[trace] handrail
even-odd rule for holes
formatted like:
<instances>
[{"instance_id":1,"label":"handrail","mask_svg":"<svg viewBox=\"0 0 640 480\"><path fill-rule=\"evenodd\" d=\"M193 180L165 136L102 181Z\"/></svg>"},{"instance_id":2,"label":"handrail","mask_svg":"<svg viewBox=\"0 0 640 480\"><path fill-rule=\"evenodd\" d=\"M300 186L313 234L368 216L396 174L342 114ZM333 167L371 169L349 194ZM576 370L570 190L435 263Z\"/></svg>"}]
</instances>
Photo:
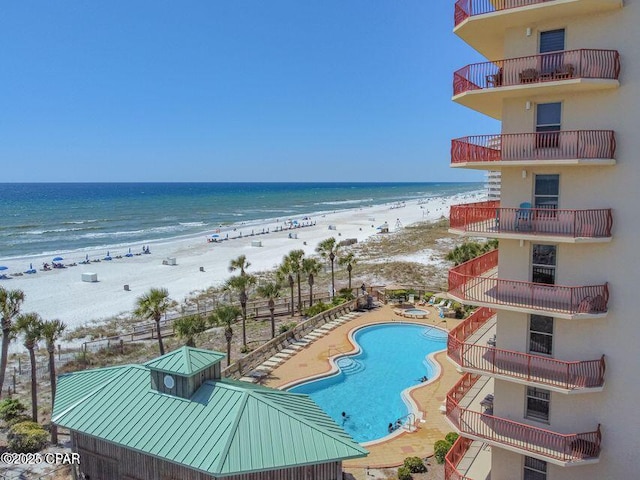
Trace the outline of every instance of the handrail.
<instances>
[{"instance_id":1,"label":"handrail","mask_svg":"<svg viewBox=\"0 0 640 480\"><path fill-rule=\"evenodd\" d=\"M576 159L615 159L616 144L615 139L615 132L611 130L564 130L553 132L533 132L506 134L480 135L469 136L453 139L451 143L451 164L478 162L493 162Z\"/></svg>"},{"instance_id":2,"label":"handrail","mask_svg":"<svg viewBox=\"0 0 640 480\"><path fill-rule=\"evenodd\" d=\"M508 208L500 207L499 201L492 202L481 202L468 204L452 205L450 209L450 229L460 229L466 232L491 234L502 233L543 234L573 238L611 238L611 230L613 223L612 209L581 209L517 208Z\"/></svg>"},{"instance_id":3,"label":"handrail","mask_svg":"<svg viewBox=\"0 0 640 480\"><path fill-rule=\"evenodd\" d=\"M552 0L510 0L508 3L503 0L457 0L454 9L454 25L457 26L469 17L489 13L521 7L536 4L548 2Z\"/></svg>"},{"instance_id":4,"label":"handrail","mask_svg":"<svg viewBox=\"0 0 640 480\"><path fill-rule=\"evenodd\" d=\"M562 313L575 314L586 313L595 314L606 313L609 296L608 284L584 286L568 286L501 279L492 277L485 277L481 275L498 266L498 250L494 250L455 267L449 271L449 293L466 301L477 304L488 303L499 305Z\"/></svg>"},{"instance_id":5,"label":"handrail","mask_svg":"<svg viewBox=\"0 0 640 480\"><path fill-rule=\"evenodd\" d=\"M472 480L471 478L463 475L457 470L457 466L468 450L473 441L474 440L459 436L449 450L445 457L445 480Z\"/></svg>"},{"instance_id":6,"label":"handrail","mask_svg":"<svg viewBox=\"0 0 640 480\"><path fill-rule=\"evenodd\" d=\"M474 313L457 326L452 329L448 334L447 343L448 356L453 359L456 363L461 364L461 358L459 358L461 351L457 346L461 344L476 331L490 320L496 313L496 311L485 307L482 307L477 309Z\"/></svg>"},{"instance_id":7,"label":"handrail","mask_svg":"<svg viewBox=\"0 0 640 480\"><path fill-rule=\"evenodd\" d=\"M467 373L454 386L447 395L446 404L446 416L460 432L491 441L502 445L506 445L549 458L567 462L572 462L595 458L599 457L601 438L600 424L594 432L570 434L563 434L499 417L471 410L460 406L458 401L466 395L477 380L477 375Z\"/></svg>"},{"instance_id":8,"label":"handrail","mask_svg":"<svg viewBox=\"0 0 640 480\"><path fill-rule=\"evenodd\" d=\"M620 72L620 61L618 51L597 49L582 49L554 52L522 57L505 59L468 65L454 72L453 91L454 96L472 90L496 88L525 84L531 84L580 78L609 79L618 80Z\"/></svg>"}]
</instances>

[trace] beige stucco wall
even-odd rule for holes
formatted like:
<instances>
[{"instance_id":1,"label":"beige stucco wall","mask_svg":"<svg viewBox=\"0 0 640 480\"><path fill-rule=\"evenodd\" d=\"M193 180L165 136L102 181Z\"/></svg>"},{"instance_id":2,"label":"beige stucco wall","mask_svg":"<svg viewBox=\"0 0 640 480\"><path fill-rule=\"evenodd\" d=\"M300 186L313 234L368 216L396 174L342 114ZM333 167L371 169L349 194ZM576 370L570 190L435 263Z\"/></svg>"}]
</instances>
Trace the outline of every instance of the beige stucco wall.
<instances>
[{"instance_id":1,"label":"beige stucco wall","mask_svg":"<svg viewBox=\"0 0 640 480\"><path fill-rule=\"evenodd\" d=\"M557 284L576 285L610 283L609 315L604 319L576 320L555 319L554 356L566 360L591 360L605 353L607 366L604 392L574 395L551 393L551 423L543 425L523 419L525 404L525 386L496 379L494 409L496 415L566 433L594 430L601 422L603 435L601 459L597 465L565 468L549 464L548 479L637 478L637 454L640 450L638 403L640 396L640 384L637 380L640 352L640 316L637 311L640 294L640 184L640 54L639 43L640 0L625 0L625 9L602 14L531 24L532 34L528 37L524 27L509 29L505 39L505 59L537 54L539 31L566 28L566 50L586 48L613 49L620 51L622 68L619 89L600 92L537 96L529 88L520 98L504 100L502 133L534 132L535 128L535 103L562 101L562 130L599 129L615 131L617 148L616 165L603 167L516 167L502 169L502 207L514 207L533 198L534 173L558 173L560 177L560 209L612 208L614 219L613 239L609 244L558 244ZM521 247L519 240L500 240L499 276L508 279L530 281L531 242L525 241ZM497 327L498 347L527 352L527 314L499 312ZM492 480L522 478L522 456L494 447L492 451ZM531 102L531 109L526 109L526 101Z\"/></svg>"}]
</instances>

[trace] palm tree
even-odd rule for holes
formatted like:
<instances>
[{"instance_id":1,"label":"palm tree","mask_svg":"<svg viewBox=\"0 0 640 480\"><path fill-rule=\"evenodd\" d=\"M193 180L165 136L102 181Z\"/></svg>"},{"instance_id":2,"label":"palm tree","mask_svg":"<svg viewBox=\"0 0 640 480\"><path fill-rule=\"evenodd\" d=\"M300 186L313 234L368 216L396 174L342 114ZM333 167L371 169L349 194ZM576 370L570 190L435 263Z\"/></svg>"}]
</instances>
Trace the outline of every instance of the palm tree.
<instances>
[{"instance_id":1,"label":"palm tree","mask_svg":"<svg viewBox=\"0 0 640 480\"><path fill-rule=\"evenodd\" d=\"M196 336L204 332L207 328L207 322L200 314L193 314L177 319L173 325L176 333L178 337L185 340L185 345L189 347L197 347L195 342Z\"/></svg>"},{"instance_id":2,"label":"palm tree","mask_svg":"<svg viewBox=\"0 0 640 480\"><path fill-rule=\"evenodd\" d=\"M270 313L271 325L271 333L273 339L275 336L275 320L274 316L275 304L275 298L278 298L280 295L281 286L279 282L269 282L258 286L257 291L258 295L263 298L268 299L268 304Z\"/></svg>"},{"instance_id":3,"label":"palm tree","mask_svg":"<svg viewBox=\"0 0 640 480\"><path fill-rule=\"evenodd\" d=\"M32 412L32 420L37 423L38 419L37 386L35 348L37 342L41 339L42 321L40 317L37 313L27 313L16 316L16 321L14 327L15 332L24 335L24 345L29 354L31 370L31 390Z\"/></svg>"},{"instance_id":4,"label":"palm tree","mask_svg":"<svg viewBox=\"0 0 640 480\"><path fill-rule=\"evenodd\" d=\"M248 288L256 284L256 279L254 276L240 273L240 275L231 277L226 283L226 288L234 290L238 292L241 305L242 321L242 327L243 345L245 348L247 344L246 337L246 320L247 316L246 307L248 298L246 293Z\"/></svg>"},{"instance_id":5,"label":"palm tree","mask_svg":"<svg viewBox=\"0 0 640 480\"><path fill-rule=\"evenodd\" d=\"M303 249L291 250L288 255L284 257L283 264L289 273L295 276L297 285L298 307L298 311L302 316L301 280L301 276L303 265L303 261L305 253Z\"/></svg>"},{"instance_id":6,"label":"palm tree","mask_svg":"<svg viewBox=\"0 0 640 480\"><path fill-rule=\"evenodd\" d=\"M357 261L352 251L347 253L340 256L338 261L339 265L346 266L348 273L348 287L351 292L352 288L352 274L351 274L353 266L357 263Z\"/></svg>"},{"instance_id":7,"label":"palm tree","mask_svg":"<svg viewBox=\"0 0 640 480\"><path fill-rule=\"evenodd\" d=\"M233 272L239 269L240 271L240 275L243 276L245 275L245 270L252 265L246 260L246 255L240 255L235 259L231 260L229 266L229 272Z\"/></svg>"},{"instance_id":8,"label":"palm tree","mask_svg":"<svg viewBox=\"0 0 640 480\"><path fill-rule=\"evenodd\" d=\"M55 343L60 337L66 328L65 324L59 320L49 320L41 322L41 328L42 338L45 340L48 353L49 360L48 362L51 391L52 411L56 392L56 385L55 354ZM51 422L51 443L55 445L57 442L57 426Z\"/></svg>"},{"instance_id":9,"label":"palm tree","mask_svg":"<svg viewBox=\"0 0 640 480\"><path fill-rule=\"evenodd\" d=\"M309 306L311 307L313 304L313 294L314 276L318 274L322 267L321 263L317 259L313 258L304 258L302 265L302 270L307 276L309 287Z\"/></svg>"},{"instance_id":10,"label":"palm tree","mask_svg":"<svg viewBox=\"0 0 640 480\"><path fill-rule=\"evenodd\" d=\"M2 333L2 341L0 359L0 399L2 394L8 358L8 349L10 341L13 337L12 324L13 319L19 314L20 309L25 297L24 293L20 290L7 290L0 286L0 317Z\"/></svg>"},{"instance_id":11,"label":"palm tree","mask_svg":"<svg viewBox=\"0 0 640 480\"><path fill-rule=\"evenodd\" d=\"M231 343L233 335L232 325L240 314L240 310L236 307L231 305L221 304L213 311L209 318L210 324L217 326L225 326L225 336L227 344L227 366L230 366L231 354Z\"/></svg>"},{"instance_id":12,"label":"palm tree","mask_svg":"<svg viewBox=\"0 0 640 480\"><path fill-rule=\"evenodd\" d=\"M315 251L324 259L329 259L331 266L331 270L332 288L331 297L333 298L335 294L334 262L335 259L338 255L339 246L335 237L331 237L321 241Z\"/></svg>"},{"instance_id":13,"label":"palm tree","mask_svg":"<svg viewBox=\"0 0 640 480\"><path fill-rule=\"evenodd\" d=\"M160 323L162 317L168 310L171 306L168 290L164 288L152 288L146 293L139 297L136 301L136 307L134 314L139 317L150 320L154 320L156 323L159 347L161 357L165 353L162 339Z\"/></svg>"}]
</instances>

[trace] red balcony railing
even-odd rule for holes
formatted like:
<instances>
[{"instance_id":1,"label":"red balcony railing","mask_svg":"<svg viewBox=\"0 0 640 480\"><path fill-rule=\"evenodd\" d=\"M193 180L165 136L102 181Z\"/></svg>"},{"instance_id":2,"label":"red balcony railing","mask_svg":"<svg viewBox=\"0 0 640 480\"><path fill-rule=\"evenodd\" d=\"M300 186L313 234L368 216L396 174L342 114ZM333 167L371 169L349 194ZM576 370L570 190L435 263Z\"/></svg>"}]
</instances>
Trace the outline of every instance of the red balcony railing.
<instances>
[{"instance_id":1,"label":"red balcony railing","mask_svg":"<svg viewBox=\"0 0 640 480\"><path fill-rule=\"evenodd\" d=\"M508 233L521 233L540 235L549 235L572 238L610 238L613 221L611 209L587 209L583 210L524 208L501 208L498 201L456 205L450 207L450 228L472 233L485 234Z\"/></svg>"},{"instance_id":2,"label":"red balcony railing","mask_svg":"<svg viewBox=\"0 0 640 480\"><path fill-rule=\"evenodd\" d=\"M470 303L523 308L535 310L568 314L588 313L593 314L606 313L609 294L607 284L591 286L566 286L509 280L480 276L498 266L498 251L494 250L472 260L457 266L449 271L449 293Z\"/></svg>"},{"instance_id":3,"label":"red balcony railing","mask_svg":"<svg viewBox=\"0 0 640 480\"><path fill-rule=\"evenodd\" d=\"M531 56L500 60L469 65L462 68L454 73L453 94L457 95L468 91L526 84L530 84L579 78L606 79L618 80L620 70L619 52L612 50L581 49L577 50L548 53Z\"/></svg>"},{"instance_id":4,"label":"red balcony railing","mask_svg":"<svg viewBox=\"0 0 640 480\"><path fill-rule=\"evenodd\" d=\"M596 431L576 434L562 434L472 410L460 406L460 399L464 397L480 376L466 373L447 395L446 404L446 416L462 434L467 434L503 445L564 462L575 462L598 458L600 452L601 434L599 425Z\"/></svg>"},{"instance_id":5,"label":"red balcony railing","mask_svg":"<svg viewBox=\"0 0 640 480\"><path fill-rule=\"evenodd\" d=\"M604 382L605 367L604 354L599 360L567 362L548 357L501 349L476 344L460 342L449 335L448 344L448 356L463 368L469 368L492 374L498 374L535 383L563 388L569 390L603 387Z\"/></svg>"},{"instance_id":6,"label":"red balcony railing","mask_svg":"<svg viewBox=\"0 0 640 480\"><path fill-rule=\"evenodd\" d=\"M525 161L579 159L615 159L616 144L614 132L609 130L582 130L580 131L562 131L552 132L470 136L452 140L451 145L451 161L453 165L463 163Z\"/></svg>"},{"instance_id":7,"label":"red balcony railing","mask_svg":"<svg viewBox=\"0 0 640 480\"><path fill-rule=\"evenodd\" d=\"M496 314L497 311L484 307L479 308L464 321L450 331L448 335L448 354L450 358L460 365L462 361L460 354L461 354L461 349L457 347L462 344L474 333L481 327L488 322L488 320Z\"/></svg>"},{"instance_id":8,"label":"red balcony railing","mask_svg":"<svg viewBox=\"0 0 640 480\"><path fill-rule=\"evenodd\" d=\"M469 17L488 13L542 3L548 2L552 0L457 0L455 4L454 19L455 26L459 25L463 21Z\"/></svg>"},{"instance_id":9,"label":"red balcony railing","mask_svg":"<svg viewBox=\"0 0 640 480\"><path fill-rule=\"evenodd\" d=\"M463 437L458 437L458 438L445 456L445 480L473 480L468 477L460 473L457 469L459 463L466 453L473 441L473 440Z\"/></svg>"}]
</instances>

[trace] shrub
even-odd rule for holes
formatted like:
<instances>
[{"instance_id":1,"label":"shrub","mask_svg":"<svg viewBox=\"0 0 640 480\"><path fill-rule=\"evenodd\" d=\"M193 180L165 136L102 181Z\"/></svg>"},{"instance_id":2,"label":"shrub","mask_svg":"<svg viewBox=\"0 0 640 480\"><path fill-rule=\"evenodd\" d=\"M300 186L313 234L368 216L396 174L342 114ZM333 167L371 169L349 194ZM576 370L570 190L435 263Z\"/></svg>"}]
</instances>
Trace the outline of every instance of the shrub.
<instances>
[{"instance_id":1,"label":"shrub","mask_svg":"<svg viewBox=\"0 0 640 480\"><path fill-rule=\"evenodd\" d=\"M434 445L434 454L436 461L440 464L444 463L445 456L451 447L451 444L445 440L437 440Z\"/></svg>"},{"instance_id":2,"label":"shrub","mask_svg":"<svg viewBox=\"0 0 640 480\"><path fill-rule=\"evenodd\" d=\"M295 322L290 322L292 323L287 323L280 325L279 329L279 333L282 334L295 327L298 324Z\"/></svg>"},{"instance_id":3,"label":"shrub","mask_svg":"<svg viewBox=\"0 0 640 480\"><path fill-rule=\"evenodd\" d=\"M412 480L412 476L410 471L407 467L403 466L398 468L398 480Z\"/></svg>"},{"instance_id":4,"label":"shrub","mask_svg":"<svg viewBox=\"0 0 640 480\"><path fill-rule=\"evenodd\" d=\"M16 418L20 417L22 415L26 412L26 407L18 399L6 398L0 402L0 419L7 423L9 423Z\"/></svg>"},{"instance_id":5,"label":"shrub","mask_svg":"<svg viewBox=\"0 0 640 480\"><path fill-rule=\"evenodd\" d=\"M455 432L450 432L445 436L445 440L451 444L452 446L458 438L460 436Z\"/></svg>"},{"instance_id":6,"label":"shrub","mask_svg":"<svg viewBox=\"0 0 640 480\"><path fill-rule=\"evenodd\" d=\"M32 421L32 417L30 415L24 414L20 414L10 420L6 422L7 427L9 427L9 428L18 423Z\"/></svg>"},{"instance_id":7,"label":"shrub","mask_svg":"<svg viewBox=\"0 0 640 480\"><path fill-rule=\"evenodd\" d=\"M339 296L348 301L348 300L352 300L355 298L352 289L347 288L343 288L339 290Z\"/></svg>"},{"instance_id":8,"label":"shrub","mask_svg":"<svg viewBox=\"0 0 640 480\"><path fill-rule=\"evenodd\" d=\"M423 461L420 457L415 456L413 457L409 457L405 458L404 463L404 467L408 468L411 473L420 473L428 471Z\"/></svg>"},{"instance_id":9,"label":"shrub","mask_svg":"<svg viewBox=\"0 0 640 480\"><path fill-rule=\"evenodd\" d=\"M305 314L309 317L312 317L330 308L331 306L326 304L322 302L317 302L306 310Z\"/></svg>"},{"instance_id":10,"label":"shrub","mask_svg":"<svg viewBox=\"0 0 640 480\"><path fill-rule=\"evenodd\" d=\"M335 296L332 300L332 304L333 306L337 306L349 300L341 296Z\"/></svg>"},{"instance_id":11,"label":"shrub","mask_svg":"<svg viewBox=\"0 0 640 480\"><path fill-rule=\"evenodd\" d=\"M46 446L48 434L39 424L29 421L14 424L10 429L7 437L8 441L8 448L15 453L34 453L39 451Z\"/></svg>"}]
</instances>

